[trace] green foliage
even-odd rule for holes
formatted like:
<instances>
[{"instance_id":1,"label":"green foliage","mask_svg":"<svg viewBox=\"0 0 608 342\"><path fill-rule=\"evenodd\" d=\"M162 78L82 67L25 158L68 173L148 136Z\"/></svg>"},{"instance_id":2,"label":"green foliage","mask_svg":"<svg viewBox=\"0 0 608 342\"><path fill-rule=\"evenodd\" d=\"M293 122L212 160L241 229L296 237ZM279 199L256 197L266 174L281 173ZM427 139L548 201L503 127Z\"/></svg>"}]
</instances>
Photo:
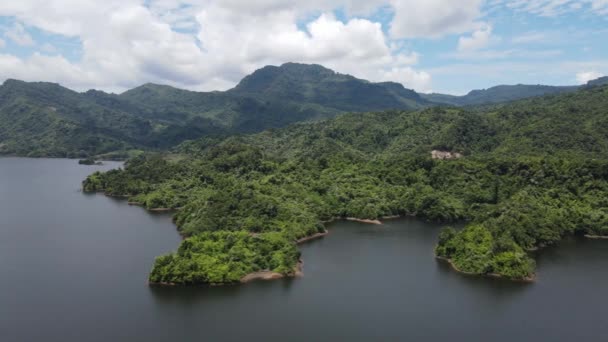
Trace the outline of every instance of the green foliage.
<instances>
[{"instance_id":1,"label":"green foliage","mask_svg":"<svg viewBox=\"0 0 608 342\"><path fill-rule=\"evenodd\" d=\"M248 77L235 89L224 92L194 92L161 85L146 84L118 95L91 90L85 93L78 93L52 83L32 83L10 80L0 87L0 153L37 157L47 156L80 158L100 155L113 158L124 156L134 149L165 150L184 141L204 137L211 139L236 133L257 132L270 128L281 127L297 122L329 118L346 111L382 110L391 108L406 109L420 108L429 104L414 92L394 83L372 83L349 76L337 74L320 66L288 64L280 67L265 68ZM271 68L273 76L270 80L266 72Z\"/></svg>"},{"instance_id":2,"label":"green foliage","mask_svg":"<svg viewBox=\"0 0 608 342\"><path fill-rule=\"evenodd\" d=\"M535 262L524 253L520 251L508 251L497 254L493 258L491 266L492 272L510 279L524 279L529 278L531 274L533 274L535 266Z\"/></svg>"},{"instance_id":3,"label":"green foliage","mask_svg":"<svg viewBox=\"0 0 608 342\"><path fill-rule=\"evenodd\" d=\"M295 240L324 230L320 222L336 217L375 219L392 215L413 215L441 222L470 221L463 231L443 230L435 253L451 261L461 271L477 274L496 274L521 280L534 274L534 263L525 252L532 249L555 243L568 234L608 235L608 137L605 122L605 110L608 106L608 88L598 87L577 93L524 101L491 108L487 111L435 108L412 112L387 112L343 115L325 122L302 124L255 134L225 138L207 138L186 143L174 150L181 156L150 154L131 159L124 169L92 174L83 184L85 191L104 191L110 195L127 196L149 208L181 208L174 217L182 234L189 237L185 250L160 259L150 279L162 282L232 282L247 272L270 268L287 274L296 261ZM237 264L225 254L232 245L220 239L235 237L243 240L244 255ZM451 160L432 160L429 154L434 148L465 152L465 158ZM274 237L272 248L266 249L252 237ZM189 250L201 251L194 260ZM215 247L204 247L212 240Z\"/></svg>"},{"instance_id":4,"label":"green foliage","mask_svg":"<svg viewBox=\"0 0 608 342\"><path fill-rule=\"evenodd\" d=\"M184 240L176 253L158 257L148 279L154 283L194 284L201 283L217 284L238 282L241 278L250 273L263 270L268 270L284 274L289 274L293 272L299 256L294 244L286 241L282 235L272 233L253 236L246 232L206 232Z\"/></svg>"},{"instance_id":5,"label":"green foliage","mask_svg":"<svg viewBox=\"0 0 608 342\"><path fill-rule=\"evenodd\" d=\"M490 232L484 226L476 224L469 225L461 232L454 237L455 241L451 242L454 247L454 253L448 256L459 270L470 273L479 274L484 274L489 272L492 261L492 256L493 238Z\"/></svg>"}]
</instances>

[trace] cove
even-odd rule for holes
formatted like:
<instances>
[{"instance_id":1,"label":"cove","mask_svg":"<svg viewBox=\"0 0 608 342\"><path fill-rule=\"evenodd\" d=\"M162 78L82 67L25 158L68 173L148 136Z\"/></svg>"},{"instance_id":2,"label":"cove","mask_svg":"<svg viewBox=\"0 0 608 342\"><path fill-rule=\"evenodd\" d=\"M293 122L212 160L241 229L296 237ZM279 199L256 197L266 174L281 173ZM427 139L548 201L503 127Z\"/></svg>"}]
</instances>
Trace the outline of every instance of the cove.
<instances>
[{"instance_id":1,"label":"cove","mask_svg":"<svg viewBox=\"0 0 608 342\"><path fill-rule=\"evenodd\" d=\"M304 277L221 287L148 287L146 280L155 256L177 249L180 239L169 215L151 213L120 200L80 192L80 181L90 173L121 166L115 162L100 166L80 166L76 160L0 158L0 341L237 341L241 340L314 341L424 340L429 341L461 340L472 341L570 341L575 340L602 341L608 333L605 292L608 287L608 245L607 241L572 238L537 253L537 282L530 284L464 276L434 258L433 249L441 225L408 218L387 221L382 226L340 221L328 225L330 235L301 245Z\"/></svg>"}]
</instances>

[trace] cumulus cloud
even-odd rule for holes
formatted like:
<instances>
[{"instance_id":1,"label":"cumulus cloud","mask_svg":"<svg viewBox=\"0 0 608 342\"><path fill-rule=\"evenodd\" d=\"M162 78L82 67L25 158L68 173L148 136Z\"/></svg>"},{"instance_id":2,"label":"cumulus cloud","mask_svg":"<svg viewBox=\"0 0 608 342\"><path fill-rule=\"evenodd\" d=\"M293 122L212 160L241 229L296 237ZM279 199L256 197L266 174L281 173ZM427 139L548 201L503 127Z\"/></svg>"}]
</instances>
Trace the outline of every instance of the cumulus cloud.
<instances>
[{"instance_id":1,"label":"cumulus cloud","mask_svg":"<svg viewBox=\"0 0 608 342\"><path fill-rule=\"evenodd\" d=\"M319 63L340 72L375 81L392 80L420 90L430 89L431 78L429 74L414 69L413 65L418 61L419 55L402 47L397 50L384 32L380 23L355 17L345 21L339 20L331 13L333 8L340 7L352 13L368 13L383 1L362 2L351 0L320 1L270 0L247 2L232 0L154 0L144 3L140 0L106 0L102 2L90 0L51 0L46 1L24 0L17 2L0 2L0 15L15 16L18 22L56 34L78 38L82 45L82 58L72 63L59 55L53 57L36 54L27 60L5 55L0 66L0 74L31 80L54 80L79 89L91 87L113 90L121 90L147 82L165 83L197 90L225 89L231 87L245 75L265 65L289 62ZM56 62L61 73L43 74L42 69ZM304 17L307 24L301 26Z\"/></svg>"},{"instance_id":2,"label":"cumulus cloud","mask_svg":"<svg viewBox=\"0 0 608 342\"><path fill-rule=\"evenodd\" d=\"M409 67L417 61L418 55L414 53L393 52L380 24L364 19L352 19L346 22L339 21L331 14L322 14L306 25L306 30L300 30L296 24L296 11L283 10L257 15L247 12L234 12L222 6L206 8L197 18L201 27L198 37L206 51L213 51L213 58L218 60L216 64L218 68L223 68L226 75L240 75L248 73L265 64L279 64L286 61L322 64L337 71L372 80L384 80L389 69ZM411 73L401 73L392 80L413 87L421 85L419 78L409 77L415 74L413 68ZM225 44L226 40L232 43Z\"/></svg>"},{"instance_id":3,"label":"cumulus cloud","mask_svg":"<svg viewBox=\"0 0 608 342\"><path fill-rule=\"evenodd\" d=\"M469 51L482 49L488 45L490 41L492 33L492 27L489 25L484 25L472 33L471 37L460 37L458 43L458 51Z\"/></svg>"},{"instance_id":4,"label":"cumulus cloud","mask_svg":"<svg viewBox=\"0 0 608 342\"><path fill-rule=\"evenodd\" d=\"M7 54L0 54L0 74L7 78L12 78L30 81L40 81L57 82L70 85L77 88L83 85L89 84L97 81L93 75L72 64L64 58L60 56L45 56L35 52L30 58L23 59Z\"/></svg>"},{"instance_id":5,"label":"cumulus cloud","mask_svg":"<svg viewBox=\"0 0 608 342\"><path fill-rule=\"evenodd\" d=\"M601 73L596 71L584 71L576 74L576 79L579 84L585 84L590 81L601 77L605 75Z\"/></svg>"},{"instance_id":6,"label":"cumulus cloud","mask_svg":"<svg viewBox=\"0 0 608 342\"><path fill-rule=\"evenodd\" d=\"M13 17L15 24L1 32L3 38L39 52L24 58L11 55L4 48L0 57L0 75L31 80L56 81L77 89L96 88L118 91L147 82L164 83L196 90L226 89L235 85L243 76L267 64L279 65L285 62L319 63L340 72L375 81L396 81L420 91L429 91L432 85L430 71L422 70L418 62L426 57L411 49L408 38L436 38L448 35L460 35L457 49L452 56L463 60L522 58L539 58L517 49L497 49L494 45L498 38L484 19L488 5L542 15L554 15L563 11L583 10L601 15L608 9L608 0L440 0L306 0L261 0L257 1L225 0L21 0L17 1L0 1L0 16ZM44 41L35 42L30 33L32 28L48 33L69 37L81 45L79 53L62 55L61 44L53 46ZM524 44L538 41L544 37L533 32L510 40L514 44ZM570 76L581 70L604 70L593 65L570 70ZM378 22L378 14L392 14L390 22ZM559 50L533 52L545 56L560 54ZM337 8L344 14L338 18L333 14Z\"/></svg>"},{"instance_id":7,"label":"cumulus cloud","mask_svg":"<svg viewBox=\"0 0 608 342\"><path fill-rule=\"evenodd\" d=\"M395 38L438 37L448 34L459 34L470 31L477 26L476 21L480 16L481 12L480 8L483 2L482 0L462 0L458 1L442 0L390 0L395 12L395 16L390 29L391 35Z\"/></svg>"}]
</instances>

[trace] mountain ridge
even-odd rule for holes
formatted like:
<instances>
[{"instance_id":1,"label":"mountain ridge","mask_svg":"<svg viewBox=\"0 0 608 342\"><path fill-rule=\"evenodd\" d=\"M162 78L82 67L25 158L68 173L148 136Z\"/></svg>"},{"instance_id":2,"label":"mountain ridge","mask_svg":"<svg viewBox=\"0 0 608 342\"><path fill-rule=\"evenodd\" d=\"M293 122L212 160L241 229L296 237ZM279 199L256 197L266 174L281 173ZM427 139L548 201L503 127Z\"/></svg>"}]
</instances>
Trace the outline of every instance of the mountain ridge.
<instances>
[{"instance_id":1,"label":"mountain ridge","mask_svg":"<svg viewBox=\"0 0 608 342\"><path fill-rule=\"evenodd\" d=\"M167 85L147 83L118 94L93 89L83 92L77 92L52 82L30 82L8 79L0 87L0 154L20 155L24 156L83 157L121 151L167 149L184 141L206 136L259 132L266 129L283 127L298 122L323 120L347 112L370 112L388 110L414 110L437 105L460 106L474 104L491 104L529 97L572 91L582 87L524 86L499 86L484 90L475 90L468 93L469 100L463 100L459 97L440 94L420 94L395 82L372 82L336 72L317 64L286 63L280 66L266 66L245 77L233 88L226 91L201 92L182 89ZM589 81L588 87L608 82L608 78Z\"/></svg>"}]
</instances>

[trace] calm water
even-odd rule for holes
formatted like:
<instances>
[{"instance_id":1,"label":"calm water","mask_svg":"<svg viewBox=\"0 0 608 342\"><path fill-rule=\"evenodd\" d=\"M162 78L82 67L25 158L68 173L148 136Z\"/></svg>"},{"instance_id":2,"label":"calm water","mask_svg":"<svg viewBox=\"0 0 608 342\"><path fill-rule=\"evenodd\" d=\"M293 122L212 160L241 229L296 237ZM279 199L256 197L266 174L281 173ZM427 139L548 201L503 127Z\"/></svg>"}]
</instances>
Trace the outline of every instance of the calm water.
<instances>
[{"instance_id":1,"label":"calm water","mask_svg":"<svg viewBox=\"0 0 608 342\"><path fill-rule=\"evenodd\" d=\"M155 256L176 249L179 238L168 216L150 214L141 209L101 195L84 195L79 190L80 180L96 169L108 169L120 165L80 166L74 160L44 160L0 158L0 341L235 341L243 339L289 341L447 340L486 341L606 341L608 334L608 241L571 240L539 254L539 282L530 285L467 277L454 273L433 258L432 249L440 226L411 219L392 221L380 227L347 222L334 224L328 237L302 246L305 277L294 280L283 280L220 288L148 288L145 279Z\"/></svg>"}]
</instances>

